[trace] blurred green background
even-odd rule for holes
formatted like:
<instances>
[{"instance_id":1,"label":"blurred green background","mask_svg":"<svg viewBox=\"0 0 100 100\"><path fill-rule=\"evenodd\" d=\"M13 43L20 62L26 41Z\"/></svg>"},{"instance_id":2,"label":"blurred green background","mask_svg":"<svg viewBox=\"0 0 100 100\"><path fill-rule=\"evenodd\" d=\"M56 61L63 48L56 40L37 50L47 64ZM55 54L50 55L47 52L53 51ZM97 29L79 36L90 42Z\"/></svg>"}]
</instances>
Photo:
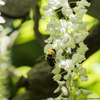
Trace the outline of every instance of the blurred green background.
<instances>
[{"instance_id":1,"label":"blurred green background","mask_svg":"<svg viewBox=\"0 0 100 100\"><path fill-rule=\"evenodd\" d=\"M27 77L27 72L38 62L34 61L40 56L44 54L43 49L43 48L36 39L33 28L34 26L34 21L31 19L34 14L34 12L32 9L30 12L30 19L26 21L22 24L21 25L19 29L19 34L14 43L14 44L11 49L11 53L12 63L16 68L18 76L23 76ZM94 93L88 96L82 94L78 97L81 98L100 98L100 88L99 90L100 84L100 50L99 50L88 58L83 64L83 65L87 70L88 79L90 79L86 82L80 82L78 79L78 83L79 87L82 87L93 92ZM42 19L42 17L39 21L39 26L38 28L40 33L46 36L49 36L49 34L50 33L46 32L45 33L47 22L51 19L49 18ZM87 21L90 22L87 28L89 30L98 23L98 20L88 15L85 15L83 19L83 21ZM47 4L48 0L40 0L42 1L37 4L40 6L40 10L41 16L43 16L45 12L43 12L42 7ZM13 25L16 27L22 22L20 21L22 20L18 19L14 21ZM26 90L23 88L22 88L18 91L18 94L22 93ZM12 77L13 83L14 84L19 80L17 79Z\"/></svg>"}]
</instances>

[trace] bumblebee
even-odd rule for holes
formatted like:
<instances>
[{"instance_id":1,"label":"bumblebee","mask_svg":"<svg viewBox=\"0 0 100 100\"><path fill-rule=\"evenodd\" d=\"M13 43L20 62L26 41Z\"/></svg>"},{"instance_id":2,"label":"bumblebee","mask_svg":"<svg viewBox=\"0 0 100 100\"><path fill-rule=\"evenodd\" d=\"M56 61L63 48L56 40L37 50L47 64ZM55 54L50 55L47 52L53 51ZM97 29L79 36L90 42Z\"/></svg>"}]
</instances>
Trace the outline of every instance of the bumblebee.
<instances>
[{"instance_id":1,"label":"bumblebee","mask_svg":"<svg viewBox=\"0 0 100 100\"><path fill-rule=\"evenodd\" d=\"M47 61L50 66L53 67L55 66L55 63L56 51L55 49L51 49L49 50L48 50L47 54L43 55L36 60L36 61L41 60L46 58Z\"/></svg>"}]
</instances>

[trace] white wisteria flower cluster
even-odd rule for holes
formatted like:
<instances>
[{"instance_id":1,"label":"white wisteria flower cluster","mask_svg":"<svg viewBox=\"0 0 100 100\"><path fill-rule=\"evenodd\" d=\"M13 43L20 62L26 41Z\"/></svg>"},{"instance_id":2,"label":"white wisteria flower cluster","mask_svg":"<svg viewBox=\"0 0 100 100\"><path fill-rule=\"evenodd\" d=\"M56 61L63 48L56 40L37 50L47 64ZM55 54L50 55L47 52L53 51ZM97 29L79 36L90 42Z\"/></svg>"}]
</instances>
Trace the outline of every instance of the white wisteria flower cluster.
<instances>
[{"instance_id":1,"label":"white wisteria flower cluster","mask_svg":"<svg viewBox=\"0 0 100 100\"><path fill-rule=\"evenodd\" d=\"M87 26L89 22L83 22L82 17L83 19L83 15L87 12L86 6L89 7L90 5L90 3L89 3L85 0L78 1L73 3L74 2L70 2L67 0L49 0L48 5L43 7L43 11L47 11L42 18L51 17L50 21L48 22L46 31L49 31L50 33L50 37L46 40L44 41L47 43L45 47L44 48L44 52L46 53L51 49L56 49L55 66L52 72L54 75L53 79L58 83L58 88L53 92L55 93L59 91L63 91L62 92L55 100L67 100L68 97L71 100L77 99L77 96L81 94L80 93L87 95L91 93L90 91L82 89L78 89L78 87L74 79L75 79L75 76L77 76L81 79L79 80L86 82L88 77L86 73L86 69L82 67L82 60L83 62L86 58L85 57L85 53L88 49L88 47L84 44L84 40L88 35L89 34L87 28ZM72 3L77 5L75 7L71 8L70 4L72 4ZM61 13L63 17L59 18L59 16L61 16L57 13Z\"/></svg>"},{"instance_id":2,"label":"white wisteria flower cluster","mask_svg":"<svg viewBox=\"0 0 100 100\"><path fill-rule=\"evenodd\" d=\"M9 83L8 79L8 75L6 70L10 63L9 62L9 55L8 57L9 51L7 49L8 45L10 42L10 37L7 36L7 34L2 25L0 25L0 100L8 100L8 98L10 94L9 90L8 89L8 83ZM1 15L0 18L0 24L3 23L5 23L5 21L3 17ZM2 0L0 0L0 6L5 4L6 3Z\"/></svg>"}]
</instances>

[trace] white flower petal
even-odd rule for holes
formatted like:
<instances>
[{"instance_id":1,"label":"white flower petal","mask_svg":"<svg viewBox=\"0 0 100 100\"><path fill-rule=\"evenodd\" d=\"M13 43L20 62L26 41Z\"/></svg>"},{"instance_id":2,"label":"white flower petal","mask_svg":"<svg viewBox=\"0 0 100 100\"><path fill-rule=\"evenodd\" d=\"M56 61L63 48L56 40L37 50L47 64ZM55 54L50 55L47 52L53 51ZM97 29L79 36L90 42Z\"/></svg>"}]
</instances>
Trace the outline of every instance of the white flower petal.
<instances>
[{"instance_id":1,"label":"white flower petal","mask_svg":"<svg viewBox=\"0 0 100 100\"><path fill-rule=\"evenodd\" d=\"M5 22L4 18L0 16L0 23L5 23Z\"/></svg>"},{"instance_id":2,"label":"white flower petal","mask_svg":"<svg viewBox=\"0 0 100 100\"><path fill-rule=\"evenodd\" d=\"M44 48L44 53L47 53L48 51L48 50L52 49L52 44L47 44Z\"/></svg>"},{"instance_id":3,"label":"white flower petal","mask_svg":"<svg viewBox=\"0 0 100 100\"><path fill-rule=\"evenodd\" d=\"M55 74L59 74L61 70L61 68L57 67L55 67L51 73Z\"/></svg>"},{"instance_id":4,"label":"white flower petal","mask_svg":"<svg viewBox=\"0 0 100 100\"><path fill-rule=\"evenodd\" d=\"M75 95L79 96L81 92L81 90L79 90L75 92Z\"/></svg>"},{"instance_id":5,"label":"white flower petal","mask_svg":"<svg viewBox=\"0 0 100 100\"><path fill-rule=\"evenodd\" d=\"M84 89L81 89L82 93L86 95L92 94L92 92Z\"/></svg>"},{"instance_id":6,"label":"white flower petal","mask_svg":"<svg viewBox=\"0 0 100 100\"><path fill-rule=\"evenodd\" d=\"M55 80L53 81L57 81L60 80L62 76L60 75L62 74L57 74L55 75L54 75L53 79Z\"/></svg>"},{"instance_id":7,"label":"white flower petal","mask_svg":"<svg viewBox=\"0 0 100 100\"><path fill-rule=\"evenodd\" d=\"M54 89L54 93L55 93L59 92L61 88L59 86L55 91Z\"/></svg>"}]
</instances>

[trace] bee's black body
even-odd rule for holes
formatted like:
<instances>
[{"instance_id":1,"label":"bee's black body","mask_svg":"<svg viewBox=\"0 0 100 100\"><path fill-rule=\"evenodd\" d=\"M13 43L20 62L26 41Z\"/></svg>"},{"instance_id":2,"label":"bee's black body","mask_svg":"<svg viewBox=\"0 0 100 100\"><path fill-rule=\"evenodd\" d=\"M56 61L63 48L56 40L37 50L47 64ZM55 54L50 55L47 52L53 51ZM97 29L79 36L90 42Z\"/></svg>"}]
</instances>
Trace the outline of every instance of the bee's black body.
<instances>
[{"instance_id":1,"label":"bee's black body","mask_svg":"<svg viewBox=\"0 0 100 100\"><path fill-rule=\"evenodd\" d=\"M54 58L56 53L55 49L52 49L48 51L46 57L47 55L47 61L50 66L53 67L55 66L55 58Z\"/></svg>"},{"instance_id":2,"label":"bee's black body","mask_svg":"<svg viewBox=\"0 0 100 100\"><path fill-rule=\"evenodd\" d=\"M37 61L45 58L45 55L47 60L47 61L50 66L53 67L55 66L55 57L56 53L55 49L52 49L48 50L47 54L40 57L35 61Z\"/></svg>"}]
</instances>

